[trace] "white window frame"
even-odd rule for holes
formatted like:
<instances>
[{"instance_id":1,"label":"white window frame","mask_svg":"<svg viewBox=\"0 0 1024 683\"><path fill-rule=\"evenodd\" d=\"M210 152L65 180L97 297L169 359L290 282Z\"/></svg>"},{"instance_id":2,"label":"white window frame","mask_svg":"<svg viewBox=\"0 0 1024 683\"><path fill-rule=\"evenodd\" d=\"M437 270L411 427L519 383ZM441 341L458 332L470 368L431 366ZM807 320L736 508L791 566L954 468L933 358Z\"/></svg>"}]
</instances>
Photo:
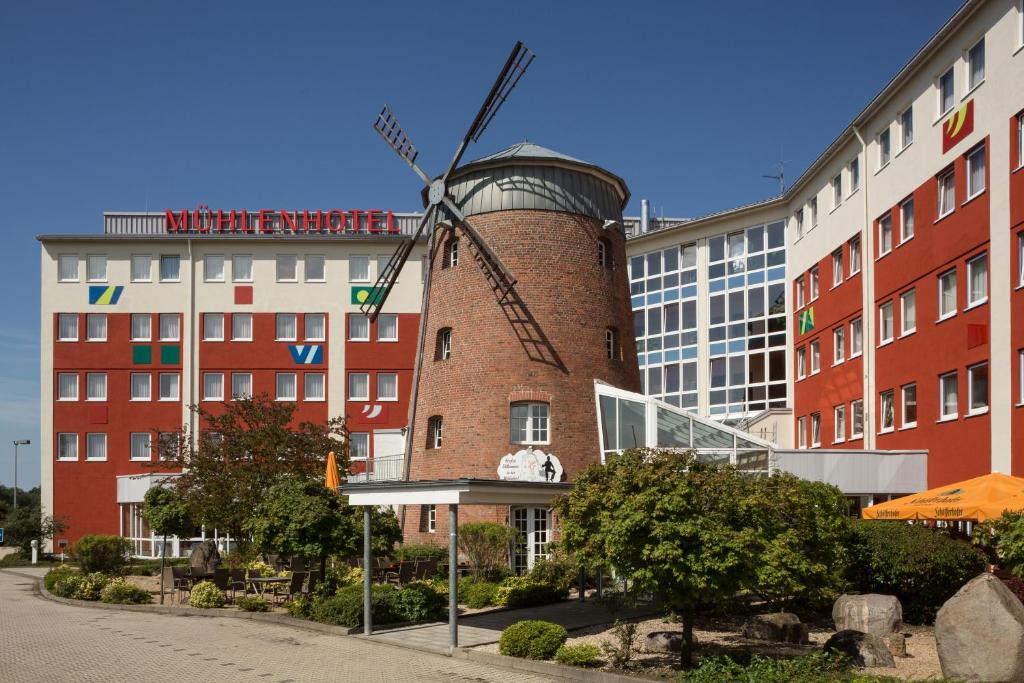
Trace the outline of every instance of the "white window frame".
<instances>
[{"instance_id":1,"label":"white window frame","mask_svg":"<svg viewBox=\"0 0 1024 683\"><path fill-rule=\"evenodd\" d=\"M303 327L303 336L305 341L319 341L321 342L326 340L326 313L313 312L304 314ZM315 321L319 318L320 323L319 326L323 332L315 336L311 336L310 329L316 327L316 324L311 324L311 321Z\"/></svg>"},{"instance_id":2,"label":"white window frame","mask_svg":"<svg viewBox=\"0 0 1024 683\"><path fill-rule=\"evenodd\" d=\"M800 416L797 421L798 437L798 448L803 449L807 449L807 421L805 416Z\"/></svg>"},{"instance_id":3,"label":"white window frame","mask_svg":"<svg viewBox=\"0 0 1024 683\"><path fill-rule=\"evenodd\" d=\"M843 443L845 440L846 423L845 414L845 404L834 406L834 436L833 443Z\"/></svg>"},{"instance_id":4,"label":"white window frame","mask_svg":"<svg viewBox=\"0 0 1024 683\"><path fill-rule=\"evenodd\" d=\"M857 318L850 321L850 359L861 356L863 352L863 318Z\"/></svg>"},{"instance_id":5,"label":"white window frame","mask_svg":"<svg viewBox=\"0 0 1024 683\"><path fill-rule=\"evenodd\" d=\"M851 277L855 274L861 272L861 240L859 236L849 239L850 250L849 267L849 276Z\"/></svg>"},{"instance_id":6,"label":"white window frame","mask_svg":"<svg viewBox=\"0 0 1024 683\"><path fill-rule=\"evenodd\" d=\"M1024 287L1024 232L1018 233L1018 282L1017 287Z\"/></svg>"},{"instance_id":7,"label":"white window frame","mask_svg":"<svg viewBox=\"0 0 1024 683\"><path fill-rule=\"evenodd\" d=\"M152 373L146 372L131 372L130 377L129 388L130 402L147 402L152 400ZM146 390L144 395L141 394L137 396L135 392L135 380L140 377L146 377Z\"/></svg>"},{"instance_id":8,"label":"white window frame","mask_svg":"<svg viewBox=\"0 0 1024 683\"><path fill-rule=\"evenodd\" d=\"M833 288L842 284L844 275L843 268L843 251L841 247L832 253Z\"/></svg>"},{"instance_id":9,"label":"white window frame","mask_svg":"<svg viewBox=\"0 0 1024 683\"><path fill-rule=\"evenodd\" d=\"M879 327L879 347L890 344L894 339L895 332L894 325L894 308L892 299L879 305L878 309L879 315L878 321ZM890 328L888 337L885 336L885 324L886 312L888 313L889 325Z\"/></svg>"},{"instance_id":10,"label":"white window frame","mask_svg":"<svg viewBox=\"0 0 1024 683\"><path fill-rule=\"evenodd\" d=\"M137 462L152 461L152 440L150 432L130 432L129 455L130 461ZM136 457L135 453L137 441L141 441L140 437L145 438L145 450L147 454L145 457Z\"/></svg>"},{"instance_id":11,"label":"white window frame","mask_svg":"<svg viewBox=\"0 0 1024 683\"><path fill-rule=\"evenodd\" d=\"M180 384L180 377L179 373L159 373L158 382L159 401L168 402L175 402L180 400L181 389ZM171 385L174 390L173 394L164 395L164 377L174 380Z\"/></svg>"},{"instance_id":12,"label":"white window frame","mask_svg":"<svg viewBox=\"0 0 1024 683\"><path fill-rule=\"evenodd\" d=\"M964 52L965 81L967 84L967 89L963 97L965 98L972 92L985 82L985 69L986 65L985 44L985 37L983 36ZM980 53L980 77L976 82L974 79L974 59L979 56L974 54L979 47L981 48Z\"/></svg>"},{"instance_id":13,"label":"white window frame","mask_svg":"<svg viewBox=\"0 0 1024 683\"><path fill-rule=\"evenodd\" d=\"M349 282L368 283L371 281L370 266L370 259L369 255L349 255ZM353 265L354 262L363 262L365 260L365 277L355 277Z\"/></svg>"},{"instance_id":14,"label":"white window frame","mask_svg":"<svg viewBox=\"0 0 1024 683\"><path fill-rule=\"evenodd\" d=\"M1017 151L1018 155L1018 159L1017 168L1019 169L1024 168L1024 112L1023 112L1017 116L1018 134L1018 147ZM1022 11L1022 16L1024 16L1024 11Z\"/></svg>"},{"instance_id":15,"label":"white window frame","mask_svg":"<svg viewBox=\"0 0 1024 683\"><path fill-rule=\"evenodd\" d=\"M899 245L902 245L914 237L915 231L914 208L914 201L912 196L900 203L900 240ZM908 220L908 215L910 228L909 235L907 230Z\"/></svg>"},{"instance_id":16,"label":"white window frame","mask_svg":"<svg viewBox=\"0 0 1024 683\"><path fill-rule=\"evenodd\" d=\"M104 254L86 254L86 282L108 282L107 271L107 256ZM94 275L94 263L99 265L95 270L100 272Z\"/></svg>"},{"instance_id":17,"label":"white window frame","mask_svg":"<svg viewBox=\"0 0 1024 683\"><path fill-rule=\"evenodd\" d=\"M64 432L57 434L56 445L56 460L66 462L79 461L79 437L78 433L72 433ZM66 456L62 455L62 445L66 440L73 444L74 455L70 456Z\"/></svg>"},{"instance_id":18,"label":"white window frame","mask_svg":"<svg viewBox=\"0 0 1024 683\"><path fill-rule=\"evenodd\" d=\"M104 313L86 313L86 336L85 340L88 342L106 342L108 337L107 315ZM102 321L102 336L91 336L90 322L94 320Z\"/></svg>"},{"instance_id":19,"label":"white window frame","mask_svg":"<svg viewBox=\"0 0 1024 683\"><path fill-rule=\"evenodd\" d=\"M447 360L451 358L452 350L452 328L443 328L439 331L438 350L438 360Z\"/></svg>"},{"instance_id":20,"label":"white window frame","mask_svg":"<svg viewBox=\"0 0 1024 683\"><path fill-rule=\"evenodd\" d=\"M349 316L349 331L348 341L355 341L370 342L370 325L368 317L362 314L351 313ZM366 336L354 336L355 326L354 321L359 320L365 323Z\"/></svg>"},{"instance_id":21,"label":"white window frame","mask_svg":"<svg viewBox=\"0 0 1024 683\"><path fill-rule=\"evenodd\" d=\"M863 403L863 399L857 399L850 402L850 440L863 438L863 428L864 422ZM855 431L855 423L856 425L855 415L859 412L860 416L860 431ZM859 407L859 411L855 408Z\"/></svg>"},{"instance_id":22,"label":"white window frame","mask_svg":"<svg viewBox=\"0 0 1024 683\"><path fill-rule=\"evenodd\" d=\"M892 233L892 219L891 212L888 212L879 219L878 226L879 258L883 257L892 251L893 246ZM884 238L887 234L888 239Z\"/></svg>"},{"instance_id":23,"label":"white window frame","mask_svg":"<svg viewBox=\"0 0 1024 683\"><path fill-rule=\"evenodd\" d=\"M159 341L172 342L179 342L181 339L181 317L179 313L160 313L158 317L158 333ZM175 327L176 333L172 336L164 336L163 331L164 326L162 322L166 319L168 320L172 319L175 320Z\"/></svg>"},{"instance_id":24,"label":"white window frame","mask_svg":"<svg viewBox=\"0 0 1024 683\"><path fill-rule=\"evenodd\" d=\"M917 398L916 383L911 382L901 387L901 430L913 428L917 426L916 414L918 405ZM912 422L907 420L908 390L912 389L914 393L915 418Z\"/></svg>"},{"instance_id":25,"label":"white window frame","mask_svg":"<svg viewBox=\"0 0 1024 683\"><path fill-rule=\"evenodd\" d=\"M108 460L108 439L106 433L86 433L86 446L85 461L98 462L103 462ZM102 444L102 456L96 457L90 457L90 447L93 441L95 441Z\"/></svg>"},{"instance_id":26,"label":"white window frame","mask_svg":"<svg viewBox=\"0 0 1024 683\"><path fill-rule=\"evenodd\" d=\"M349 435L349 454L350 460L357 461L367 461L370 456L370 434L367 432L351 432ZM357 455L357 451L361 451L365 454ZM358 448L356 445L357 441L361 444Z\"/></svg>"},{"instance_id":27,"label":"white window frame","mask_svg":"<svg viewBox=\"0 0 1024 683\"><path fill-rule=\"evenodd\" d=\"M326 377L325 373L319 372L307 372L303 374L303 400L310 402L324 402L326 399ZM320 380L320 390L318 394L311 392L310 388L309 380L318 376Z\"/></svg>"},{"instance_id":28,"label":"white window frame","mask_svg":"<svg viewBox=\"0 0 1024 683\"><path fill-rule=\"evenodd\" d=\"M798 240L802 238L804 233L803 217L803 209L798 209L794 214L794 220L796 236Z\"/></svg>"},{"instance_id":29,"label":"white window frame","mask_svg":"<svg viewBox=\"0 0 1024 683\"><path fill-rule=\"evenodd\" d=\"M78 341L78 323L79 325L78 313L57 313L57 341ZM61 324L62 321L75 321L75 337L61 337L60 332L63 327Z\"/></svg>"},{"instance_id":30,"label":"white window frame","mask_svg":"<svg viewBox=\"0 0 1024 683\"><path fill-rule=\"evenodd\" d=\"M427 533L436 533L436 504L430 504L426 506L427 510Z\"/></svg>"},{"instance_id":31,"label":"white window frame","mask_svg":"<svg viewBox=\"0 0 1024 683\"><path fill-rule=\"evenodd\" d=\"M913 142L914 137L913 122L913 106L912 104L901 112L899 117L900 125L900 133L901 147L900 152L908 148ZM910 125L906 125L909 119Z\"/></svg>"},{"instance_id":32,"label":"white window frame","mask_svg":"<svg viewBox=\"0 0 1024 683\"><path fill-rule=\"evenodd\" d=\"M160 254L158 262L158 276L160 282L181 282L181 258L180 254ZM177 275L174 277L164 277L164 270L163 265L165 261L169 262L172 260L176 261L177 265Z\"/></svg>"},{"instance_id":33,"label":"white window frame","mask_svg":"<svg viewBox=\"0 0 1024 683\"><path fill-rule=\"evenodd\" d=\"M203 257L203 278L204 282L210 282L221 283L226 281L226 267L225 256L222 254L208 254ZM211 268L211 264L215 264L218 258L220 263L219 272L219 276L211 275Z\"/></svg>"},{"instance_id":34,"label":"white window frame","mask_svg":"<svg viewBox=\"0 0 1024 683\"><path fill-rule=\"evenodd\" d=\"M283 254L276 254L275 259L275 271L276 281L280 283L295 283L299 281L298 266L298 258L296 253L285 253ZM282 265L287 263L290 258L294 271L293 277L282 277Z\"/></svg>"},{"instance_id":35,"label":"white window frame","mask_svg":"<svg viewBox=\"0 0 1024 683\"><path fill-rule=\"evenodd\" d=\"M896 423L895 414L895 393L893 389L879 391L879 434L884 434L894 432ZM892 416L892 423L887 426L885 424L886 414L885 407L886 397L888 399Z\"/></svg>"},{"instance_id":36,"label":"white window frame","mask_svg":"<svg viewBox=\"0 0 1024 683\"><path fill-rule=\"evenodd\" d=\"M210 342L221 342L225 341L225 313L206 312L201 315L203 315L203 341ZM210 321L215 321L219 319L220 329L219 336L211 336L211 328Z\"/></svg>"},{"instance_id":37,"label":"white window frame","mask_svg":"<svg viewBox=\"0 0 1024 683\"><path fill-rule=\"evenodd\" d=\"M254 279L254 257L250 254L232 254L232 282L238 282L251 283ZM247 261L248 276L243 276L239 271L244 269L239 268L239 265Z\"/></svg>"},{"instance_id":38,"label":"white window frame","mask_svg":"<svg viewBox=\"0 0 1024 683\"><path fill-rule=\"evenodd\" d=\"M129 263L130 273L129 273L131 283L147 283L152 282L152 255L148 254L131 254ZM137 276L137 271L143 270L141 265L145 260L145 274ZM136 264L139 264L138 269Z\"/></svg>"},{"instance_id":39,"label":"white window frame","mask_svg":"<svg viewBox=\"0 0 1024 683\"><path fill-rule=\"evenodd\" d=\"M988 293L989 289L987 251L970 259L966 263L967 304L964 310L968 310L984 304L988 301ZM977 268L979 263L983 263L985 270L985 291L983 296L975 298L977 293L974 292L973 281L974 270Z\"/></svg>"},{"instance_id":40,"label":"white window frame","mask_svg":"<svg viewBox=\"0 0 1024 683\"><path fill-rule=\"evenodd\" d=\"M326 282L326 256L323 254L306 254L304 257L304 281L308 282L321 283ZM320 261L320 268L322 273L320 277L310 277L310 267L311 259L314 263L318 258Z\"/></svg>"},{"instance_id":41,"label":"white window frame","mask_svg":"<svg viewBox=\"0 0 1024 683\"><path fill-rule=\"evenodd\" d=\"M811 228L817 227L818 223L818 209L817 196L810 197L809 204Z\"/></svg>"},{"instance_id":42,"label":"white window frame","mask_svg":"<svg viewBox=\"0 0 1024 683\"><path fill-rule=\"evenodd\" d=\"M944 374L939 377L939 422L951 421L958 419L958 375L957 371L952 371ZM945 398L946 390L946 383L951 379L954 385L956 402L956 410L950 413L946 412Z\"/></svg>"},{"instance_id":43,"label":"white window frame","mask_svg":"<svg viewBox=\"0 0 1024 683\"><path fill-rule=\"evenodd\" d=\"M833 341L834 353L833 366L841 364L845 361L845 326L841 326L833 329Z\"/></svg>"},{"instance_id":44,"label":"white window frame","mask_svg":"<svg viewBox=\"0 0 1024 683\"><path fill-rule=\"evenodd\" d=\"M605 333L605 339L606 355L609 360L619 360L619 346L618 333L615 328L606 328ZM449 348L450 346L450 336L449 338ZM449 356L450 354L450 347L449 349Z\"/></svg>"},{"instance_id":45,"label":"white window frame","mask_svg":"<svg viewBox=\"0 0 1024 683\"><path fill-rule=\"evenodd\" d=\"M1024 349L1018 350L1019 364L1019 387L1018 406L1024 406Z\"/></svg>"},{"instance_id":46,"label":"white window frame","mask_svg":"<svg viewBox=\"0 0 1024 683\"><path fill-rule=\"evenodd\" d=\"M376 400L379 402L397 402L399 398L399 380L398 373L394 372L378 372L376 375ZM394 377L394 394L389 396L382 393L382 377Z\"/></svg>"},{"instance_id":47,"label":"white window frame","mask_svg":"<svg viewBox=\"0 0 1024 683\"><path fill-rule=\"evenodd\" d=\"M797 376L798 380L806 379L806 361L807 363L806 354L806 347L802 346L797 349Z\"/></svg>"},{"instance_id":48,"label":"white window frame","mask_svg":"<svg viewBox=\"0 0 1024 683\"><path fill-rule=\"evenodd\" d=\"M297 326L298 322L296 313L277 313L275 316L275 341L297 341L298 335ZM293 332L288 336L282 336L282 321L286 321L290 316Z\"/></svg>"},{"instance_id":49,"label":"white window frame","mask_svg":"<svg viewBox=\"0 0 1024 683\"><path fill-rule=\"evenodd\" d=\"M350 372L348 375L348 387L347 392L349 401L369 401L370 389L369 373L363 372ZM359 393L353 393L354 385L353 380L357 377L364 378L365 392Z\"/></svg>"},{"instance_id":50,"label":"white window frame","mask_svg":"<svg viewBox=\"0 0 1024 683\"><path fill-rule=\"evenodd\" d=\"M900 295L901 327L900 338L912 334L916 331L916 289L913 288ZM907 326L907 305L908 301L912 302L914 311L914 324L910 327Z\"/></svg>"},{"instance_id":51,"label":"white window frame","mask_svg":"<svg viewBox=\"0 0 1024 683\"><path fill-rule=\"evenodd\" d=\"M800 277L796 282L795 304L798 309L803 307L806 305L804 277Z\"/></svg>"},{"instance_id":52,"label":"white window frame","mask_svg":"<svg viewBox=\"0 0 1024 683\"><path fill-rule=\"evenodd\" d=\"M888 126L878 133L877 141L879 154L878 163L878 170L884 169L890 162L892 158L891 131L891 127Z\"/></svg>"},{"instance_id":53,"label":"white window frame","mask_svg":"<svg viewBox=\"0 0 1024 683\"><path fill-rule=\"evenodd\" d=\"M75 372L70 373L60 372L57 376L57 389L56 393L58 402L67 402L78 401L79 397L79 374ZM62 382L62 378L66 378L69 377L74 377L74 391L73 395L64 396L61 392Z\"/></svg>"},{"instance_id":54,"label":"white window frame","mask_svg":"<svg viewBox=\"0 0 1024 683\"><path fill-rule=\"evenodd\" d=\"M820 339L815 339L809 343L810 369L810 375L814 375L820 373Z\"/></svg>"},{"instance_id":55,"label":"white window frame","mask_svg":"<svg viewBox=\"0 0 1024 683\"><path fill-rule=\"evenodd\" d=\"M443 444L444 421L443 416L435 415L428 418L428 449L440 449Z\"/></svg>"},{"instance_id":56,"label":"white window frame","mask_svg":"<svg viewBox=\"0 0 1024 683\"><path fill-rule=\"evenodd\" d=\"M90 372L86 374L86 401L93 402L103 402L107 401L108 393L108 377L106 372ZM90 379L94 377L102 378L102 395L91 396L91 384Z\"/></svg>"},{"instance_id":57,"label":"white window frame","mask_svg":"<svg viewBox=\"0 0 1024 683\"><path fill-rule=\"evenodd\" d=\"M296 373L292 372L278 372L275 377L275 401L297 401L297 394L298 390ZM290 396L282 393L281 388L281 383L282 379L289 376L292 378L292 392Z\"/></svg>"},{"instance_id":58,"label":"white window frame","mask_svg":"<svg viewBox=\"0 0 1024 683\"><path fill-rule=\"evenodd\" d=\"M938 219L941 219L953 213L956 207L955 168L950 168L938 175L937 180L938 186L937 190L938 206ZM948 210L943 211L943 205L948 205ZM947 178L949 181L947 190Z\"/></svg>"},{"instance_id":59,"label":"white window frame","mask_svg":"<svg viewBox=\"0 0 1024 683\"><path fill-rule=\"evenodd\" d=\"M395 342L399 341L399 318L398 314L392 313L382 313L378 315L377 324L377 342ZM393 337L386 337L382 336L382 331L384 327L381 320L385 318L393 319L395 333Z\"/></svg>"},{"instance_id":60,"label":"white window frame","mask_svg":"<svg viewBox=\"0 0 1024 683\"><path fill-rule=\"evenodd\" d=\"M58 282L80 282L80 260L77 254L59 254L57 258L57 278ZM63 277L64 268L63 264L72 260L73 258L75 264L73 277Z\"/></svg>"},{"instance_id":61,"label":"white window frame","mask_svg":"<svg viewBox=\"0 0 1024 683\"><path fill-rule=\"evenodd\" d=\"M231 333L231 341L242 341L249 342L253 341L254 331L253 326L254 322L252 313L244 312L233 312L231 315L231 324L232 328ZM248 320L248 336L242 336L238 334L235 325L236 318L238 320Z\"/></svg>"},{"instance_id":62,"label":"white window frame","mask_svg":"<svg viewBox=\"0 0 1024 683\"><path fill-rule=\"evenodd\" d=\"M152 315L148 313L132 313L130 317L130 341L135 342L148 342L152 341ZM140 321L144 320L147 331L146 335L136 335L136 320Z\"/></svg>"},{"instance_id":63,"label":"white window frame","mask_svg":"<svg viewBox=\"0 0 1024 683\"><path fill-rule=\"evenodd\" d=\"M253 397L253 374L250 372L231 372L231 379L232 384L231 389L231 400L240 400ZM245 378L248 385L248 392L239 391L236 385L236 377L239 381Z\"/></svg>"},{"instance_id":64,"label":"white window frame","mask_svg":"<svg viewBox=\"0 0 1024 683\"><path fill-rule=\"evenodd\" d=\"M540 445L551 444L551 412L549 403L530 401L517 401L509 405L510 443L518 445ZM527 412L525 419L525 440L513 440L512 428L513 409L525 407Z\"/></svg>"},{"instance_id":65,"label":"white window frame","mask_svg":"<svg viewBox=\"0 0 1024 683\"><path fill-rule=\"evenodd\" d=\"M850 175L850 193L851 195L860 189L860 178L859 157L855 157L848 163L848 171Z\"/></svg>"},{"instance_id":66,"label":"white window frame","mask_svg":"<svg viewBox=\"0 0 1024 683\"><path fill-rule=\"evenodd\" d=\"M820 413L817 412L810 414L810 448L819 448L821 445L821 420Z\"/></svg>"},{"instance_id":67,"label":"white window frame","mask_svg":"<svg viewBox=\"0 0 1024 683\"><path fill-rule=\"evenodd\" d=\"M955 267L939 274L937 277L938 301L938 310L939 314L938 321L946 320L956 315L958 310L957 297L957 272ZM943 284L946 278L951 275L952 277L952 305L947 312L943 312Z\"/></svg>"},{"instance_id":68,"label":"white window frame","mask_svg":"<svg viewBox=\"0 0 1024 683\"><path fill-rule=\"evenodd\" d=\"M833 210L834 210L840 206L843 200L842 177L841 173L833 177L831 183L834 203Z\"/></svg>"},{"instance_id":69,"label":"white window frame","mask_svg":"<svg viewBox=\"0 0 1024 683\"><path fill-rule=\"evenodd\" d=\"M224 372L202 372L202 401L224 401ZM208 380L212 381L216 378L219 379L219 392L211 391L211 387L208 383Z\"/></svg>"},{"instance_id":70,"label":"white window frame","mask_svg":"<svg viewBox=\"0 0 1024 683\"><path fill-rule=\"evenodd\" d=\"M984 414L989 412L991 385L991 378L989 372L988 362L986 361L972 365L967 368L968 408L967 416ZM984 368L986 379L986 393L984 406L979 407L974 407L974 375L978 370Z\"/></svg>"},{"instance_id":71,"label":"white window frame","mask_svg":"<svg viewBox=\"0 0 1024 683\"><path fill-rule=\"evenodd\" d=\"M982 143L970 151L965 155L966 159L966 192L967 196L964 203L966 203L985 192L987 183L986 174L986 145ZM973 183L975 167L980 161L981 167L981 188L973 187Z\"/></svg>"},{"instance_id":72,"label":"white window frame","mask_svg":"<svg viewBox=\"0 0 1024 683\"><path fill-rule=\"evenodd\" d=\"M956 100L955 68L951 65L936 78L937 107L938 113L936 119L940 119L954 109ZM943 80L949 75L950 91L949 106L944 106Z\"/></svg>"},{"instance_id":73,"label":"white window frame","mask_svg":"<svg viewBox=\"0 0 1024 683\"><path fill-rule=\"evenodd\" d=\"M809 272L809 279L810 283L809 290L809 302L814 302L819 298L820 290L820 274L818 266L813 266Z\"/></svg>"}]
</instances>

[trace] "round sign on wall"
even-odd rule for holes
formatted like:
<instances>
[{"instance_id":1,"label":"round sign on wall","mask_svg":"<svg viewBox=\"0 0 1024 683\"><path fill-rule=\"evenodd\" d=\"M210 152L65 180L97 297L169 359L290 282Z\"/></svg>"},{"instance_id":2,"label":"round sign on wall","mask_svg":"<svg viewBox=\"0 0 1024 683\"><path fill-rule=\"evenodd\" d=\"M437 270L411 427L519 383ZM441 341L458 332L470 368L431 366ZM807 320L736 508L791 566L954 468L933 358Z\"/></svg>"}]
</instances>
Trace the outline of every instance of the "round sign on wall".
<instances>
[{"instance_id":1,"label":"round sign on wall","mask_svg":"<svg viewBox=\"0 0 1024 683\"><path fill-rule=\"evenodd\" d=\"M498 468L498 479L509 481L554 482L561 482L563 474L563 468L557 457L552 454L546 454L538 449L524 448L513 454L508 454L501 458Z\"/></svg>"}]
</instances>

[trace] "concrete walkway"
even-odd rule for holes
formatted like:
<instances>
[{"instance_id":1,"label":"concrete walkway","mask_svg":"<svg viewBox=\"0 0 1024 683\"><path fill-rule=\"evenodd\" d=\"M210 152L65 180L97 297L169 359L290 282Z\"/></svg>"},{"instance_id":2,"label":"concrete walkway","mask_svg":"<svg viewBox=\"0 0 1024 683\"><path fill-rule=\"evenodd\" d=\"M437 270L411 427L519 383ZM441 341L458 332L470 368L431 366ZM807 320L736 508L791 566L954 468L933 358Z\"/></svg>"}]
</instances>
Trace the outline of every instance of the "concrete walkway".
<instances>
[{"instance_id":1,"label":"concrete walkway","mask_svg":"<svg viewBox=\"0 0 1024 683\"><path fill-rule=\"evenodd\" d=\"M603 604L592 599L584 602L572 600L549 605L513 610L504 610L475 615L459 616L459 647L470 647L497 642L503 629L521 620L541 620L556 623L570 631L590 626L613 623L615 618L626 619L659 613L657 608L647 605L620 610L614 617ZM425 651L447 653L449 641L448 623L444 622L378 630L368 639Z\"/></svg>"}]
</instances>

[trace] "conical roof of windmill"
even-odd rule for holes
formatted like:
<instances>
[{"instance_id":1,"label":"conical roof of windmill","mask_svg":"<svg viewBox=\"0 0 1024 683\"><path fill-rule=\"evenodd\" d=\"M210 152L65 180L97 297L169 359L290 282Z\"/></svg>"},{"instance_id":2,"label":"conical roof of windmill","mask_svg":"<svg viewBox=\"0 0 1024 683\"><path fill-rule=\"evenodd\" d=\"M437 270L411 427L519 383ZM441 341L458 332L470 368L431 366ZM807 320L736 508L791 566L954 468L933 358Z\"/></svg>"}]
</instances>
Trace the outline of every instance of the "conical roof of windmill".
<instances>
[{"instance_id":1,"label":"conical roof of windmill","mask_svg":"<svg viewBox=\"0 0 1024 683\"><path fill-rule=\"evenodd\" d=\"M449 192L466 216L496 210L523 209L542 209L566 211L606 219L621 220L621 212L631 196L628 187L622 178L602 167L525 140L466 163L452 172L448 184Z\"/></svg>"}]
</instances>

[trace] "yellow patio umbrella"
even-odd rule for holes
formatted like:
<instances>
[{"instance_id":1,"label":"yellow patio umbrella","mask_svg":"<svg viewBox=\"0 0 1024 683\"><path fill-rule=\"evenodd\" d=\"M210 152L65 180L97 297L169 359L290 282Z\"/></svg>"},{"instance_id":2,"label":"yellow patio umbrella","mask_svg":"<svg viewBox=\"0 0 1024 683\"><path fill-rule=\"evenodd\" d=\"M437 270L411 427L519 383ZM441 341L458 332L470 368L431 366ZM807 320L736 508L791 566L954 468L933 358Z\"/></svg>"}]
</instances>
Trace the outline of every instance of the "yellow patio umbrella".
<instances>
[{"instance_id":1,"label":"yellow patio umbrella","mask_svg":"<svg viewBox=\"0 0 1024 683\"><path fill-rule=\"evenodd\" d=\"M992 473L896 499L862 509L862 516L866 519L897 520L960 520L983 521L997 518L1005 511L1024 511L1024 478L1010 476L998 473Z\"/></svg>"},{"instance_id":2,"label":"yellow patio umbrella","mask_svg":"<svg viewBox=\"0 0 1024 683\"><path fill-rule=\"evenodd\" d=\"M336 491L340 488L341 483L334 451L329 451L326 463L325 486L332 491Z\"/></svg>"}]
</instances>

